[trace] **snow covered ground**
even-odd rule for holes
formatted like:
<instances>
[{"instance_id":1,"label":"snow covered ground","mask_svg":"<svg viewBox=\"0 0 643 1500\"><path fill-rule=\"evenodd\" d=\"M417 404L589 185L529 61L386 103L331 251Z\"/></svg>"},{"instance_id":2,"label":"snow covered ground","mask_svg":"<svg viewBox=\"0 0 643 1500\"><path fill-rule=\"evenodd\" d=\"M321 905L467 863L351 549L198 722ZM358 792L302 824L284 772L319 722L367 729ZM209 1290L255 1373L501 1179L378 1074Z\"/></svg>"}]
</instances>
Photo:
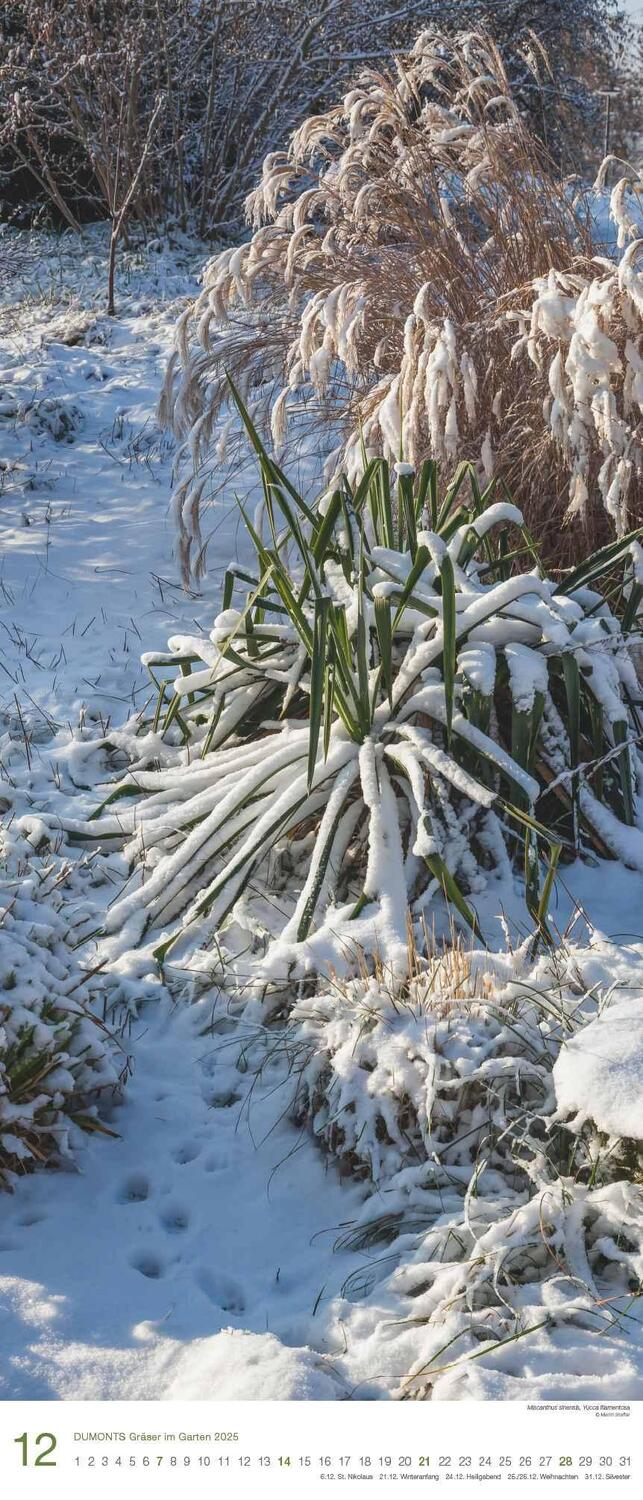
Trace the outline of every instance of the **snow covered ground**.
<instances>
[{"instance_id":1,"label":"snow covered ground","mask_svg":"<svg viewBox=\"0 0 643 1500\"><path fill-rule=\"evenodd\" d=\"M6 1399L82 1398L388 1399L402 1392L410 1371L440 1369L433 1395L449 1399L643 1398L643 1334L637 1297L594 1323L583 1305L576 1322L562 1322L547 1307L523 1306L529 1336L479 1358L461 1360L443 1321L429 1322L430 1298L412 1270L423 1256L423 1224L418 1222L395 1248L351 1231L398 1204L350 1178L287 1118L293 1083L283 1054L268 1055L260 1073L243 1072L244 1035L212 990L188 1005L175 1003L159 986L157 997L142 1000L127 1040L135 1064L132 1079L108 1122L118 1139L82 1136L68 1170L24 1176L0 1203L0 1394ZM0 788L11 816L93 805L83 786L83 746L146 702L147 684L138 653L165 646L168 635L207 626L216 610L218 578L237 545L237 510L232 496L209 515L214 534L204 595L190 599L179 584L169 506L171 450L154 417L160 382L178 310L194 291L204 249L186 242L123 257L116 319L101 313L105 266L103 232L91 230L83 240L43 244L36 272L25 272L25 288L5 288L0 314ZM566 869L554 915L561 932L578 902L589 919L577 925L577 965L586 986L640 999L643 992L642 877L613 864ZM503 917L518 943L519 906L506 890ZM497 909L480 912L493 942L504 940ZM561 1066L561 1084L577 1109L568 1061ZM573 1277L560 1275L560 1298L574 1298ZM592 1086L592 1052L587 1047L582 1067ZM638 1108L634 1058L630 1120Z\"/></svg>"}]
</instances>

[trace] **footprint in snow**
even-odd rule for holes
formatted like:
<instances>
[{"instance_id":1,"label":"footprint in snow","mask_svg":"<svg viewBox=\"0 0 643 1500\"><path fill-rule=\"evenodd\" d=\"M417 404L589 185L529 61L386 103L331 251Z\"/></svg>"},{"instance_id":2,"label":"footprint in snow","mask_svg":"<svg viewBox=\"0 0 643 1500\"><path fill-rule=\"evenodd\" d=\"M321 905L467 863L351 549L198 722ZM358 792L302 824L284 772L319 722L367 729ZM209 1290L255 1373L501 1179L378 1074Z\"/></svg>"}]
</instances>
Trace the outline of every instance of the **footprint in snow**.
<instances>
[{"instance_id":1,"label":"footprint in snow","mask_svg":"<svg viewBox=\"0 0 643 1500\"><path fill-rule=\"evenodd\" d=\"M205 1158L204 1165L206 1173L214 1173L228 1170L231 1164L230 1157L224 1154L213 1151Z\"/></svg>"},{"instance_id":2,"label":"footprint in snow","mask_svg":"<svg viewBox=\"0 0 643 1500\"><path fill-rule=\"evenodd\" d=\"M241 1095L233 1090L229 1089L224 1091L216 1091L210 1094L206 1093L203 1095L204 1101L209 1108L214 1109L223 1109L230 1108L241 1100Z\"/></svg>"},{"instance_id":3,"label":"footprint in snow","mask_svg":"<svg viewBox=\"0 0 643 1500\"><path fill-rule=\"evenodd\" d=\"M198 1157L201 1151L201 1147L199 1143L195 1141L187 1141L180 1146L174 1151L173 1156L174 1161L180 1165L189 1164Z\"/></svg>"},{"instance_id":4,"label":"footprint in snow","mask_svg":"<svg viewBox=\"0 0 643 1500\"><path fill-rule=\"evenodd\" d=\"M195 1272L195 1282L204 1295L216 1306L222 1310L234 1314L241 1314L245 1309L245 1299L242 1290L234 1280L222 1273L212 1271L208 1268L201 1268Z\"/></svg>"},{"instance_id":5,"label":"footprint in snow","mask_svg":"<svg viewBox=\"0 0 643 1500\"><path fill-rule=\"evenodd\" d=\"M148 1198L150 1191L149 1179L142 1173L130 1173L123 1181L117 1195L117 1201L121 1203L128 1203L143 1202Z\"/></svg>"},{"instance_id":6,"label":"footprint in snow","mask_svg":"<svg viewBox=\"0 0 643 1500\"><path fill-rule=\"evenodd\" d=\"M164 1269L161 1259L151 1252L139 1252L130 1258L130 1265L142 1275L147 1278L155 1280L161 1278L164 1273Z\"/></svg>"},{"instance_id":7,"label":"footprint in snow","mask_svg":"<svg viewBox=\"0 0 643 1500\"><path fill-rule=\"evenodd\" d=\"M163 1229L170 1234L179 1234L184 1232L188 1229L190 1221L189 1211L185 1207L174 1204L166 1206L160 1216L160 1222Z\"/></svg>"}]
</instances>

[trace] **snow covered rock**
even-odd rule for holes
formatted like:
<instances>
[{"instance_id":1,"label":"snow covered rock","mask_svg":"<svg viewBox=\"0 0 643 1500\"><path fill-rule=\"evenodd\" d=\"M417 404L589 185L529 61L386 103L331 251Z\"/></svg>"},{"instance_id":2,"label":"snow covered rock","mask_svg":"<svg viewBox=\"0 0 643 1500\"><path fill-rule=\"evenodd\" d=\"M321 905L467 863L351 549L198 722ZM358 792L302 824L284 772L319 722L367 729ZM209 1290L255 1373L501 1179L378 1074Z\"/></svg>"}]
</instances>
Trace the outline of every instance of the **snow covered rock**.
<instances>
[{"instance_id":1,"label":"snow covered rock","mask_svg":"<svg viewBox=\"0 0 643 1500\"><path fill-rule=\"evenodd\" d=\"M592 1119L600 1131L610 1135L643 1140L643 999L620 1001L609 1007L564 1045L553 1070L556 1099L562 1114L574 1114L581 1120Z\"/></svg>"},{"instance_id":2,"label":"snow covered rock","mask_svg":"<svg viewBox=\"0 0 643 1500\"><path fill-rule=\"evenodd\" d=\"M286 1348L274 1334L255 1334L227 1328L211 1338L195 1341L182 1356L179 1372L166 1393L167 1399L270 1400L336 1400L342 1395L342 1388L329 1370L325 1369L323 1360L309 1348Z\"/></svg>"}]
</instances>

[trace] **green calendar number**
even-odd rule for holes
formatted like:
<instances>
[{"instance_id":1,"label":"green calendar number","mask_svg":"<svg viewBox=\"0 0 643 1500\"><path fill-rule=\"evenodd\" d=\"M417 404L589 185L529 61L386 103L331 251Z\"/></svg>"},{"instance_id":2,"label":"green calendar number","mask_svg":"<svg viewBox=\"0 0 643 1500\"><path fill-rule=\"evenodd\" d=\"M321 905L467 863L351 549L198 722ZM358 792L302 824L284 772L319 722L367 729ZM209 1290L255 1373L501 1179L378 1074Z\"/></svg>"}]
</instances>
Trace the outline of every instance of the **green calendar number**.
<instances>
[{"instance_id":1,"label":"green calendar number","mask_svg":"<svg viewBox=\"0 0 643 1500\"><path fill-rule=\"evenodd\" d=\"M51 1467L56 1466L56 1460L50 1457L57 1445L57 1438L52 1433L40 1433L33 1440L34 1457L30 1460L29 1451L29 1435L25 1432L14 1440L22 1448L22 1466L27 1468L31 1464L35 1467ZM42 1447L43 1443L48 1446Z\"/></svg>"}]
</instances>

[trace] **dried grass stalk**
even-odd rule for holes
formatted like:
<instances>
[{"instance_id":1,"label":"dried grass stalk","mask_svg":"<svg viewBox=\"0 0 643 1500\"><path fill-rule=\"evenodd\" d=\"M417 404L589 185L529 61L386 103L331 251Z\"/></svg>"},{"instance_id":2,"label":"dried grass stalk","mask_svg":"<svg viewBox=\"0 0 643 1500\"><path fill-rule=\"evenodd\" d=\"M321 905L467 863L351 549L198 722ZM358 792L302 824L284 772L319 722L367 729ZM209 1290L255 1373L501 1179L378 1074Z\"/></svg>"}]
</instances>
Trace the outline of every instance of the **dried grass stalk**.
<instances>
[{"instance_id":1,"label":"dried grass stalk","mask_svg":"<svg viewBox=\"0 0 643 1500\"><path fill-rule=\"evenodd\" d=\"M610 158L597 185L602 193L609 174L618 177L609 202L622 255L619 263L604 257L589 198L577 183L562 180L517 110L499 53L487 35L474 33L451 38L425 32L389 76L367 71L337 106L304 122L285 152L270 153L247 207L254 231L248 242L217 255L206 267L202 294L181 318L161 408L183 441L175 502L185 568L203 569L199 507L212 488L225 439L214 442L227 399L226 371L231 373L280 449L289 423L318 423L337 464L354 471L362 465L363 450L416 463L431 455L448 467L469 456L487 477L501 471L545 545L561 560L561 520L582 522L583 549L643 518L641 404L643 397L641 245L634 212L635 174ZM574 534L570 532L562 551L575 556Z\"/></svg>"}]
</instances>

